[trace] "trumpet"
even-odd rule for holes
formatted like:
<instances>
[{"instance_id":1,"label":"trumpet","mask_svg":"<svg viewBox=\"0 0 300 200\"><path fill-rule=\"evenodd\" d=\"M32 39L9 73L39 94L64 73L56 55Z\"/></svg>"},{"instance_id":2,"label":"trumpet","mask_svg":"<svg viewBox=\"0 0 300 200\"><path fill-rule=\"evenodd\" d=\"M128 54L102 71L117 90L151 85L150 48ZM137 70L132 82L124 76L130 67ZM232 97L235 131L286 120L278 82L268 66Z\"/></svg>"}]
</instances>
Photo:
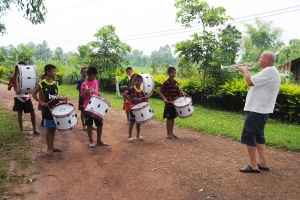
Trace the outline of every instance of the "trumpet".
<instances>
[{"instance_id":1,"label":"trumpet","mask_svg":"<svg viewBox=\"0 0 300 200\"><path fill-rule=\"evenodd\" d=\"M225 70L234 69L238 68L239 66L252 65L256 65L257 63L258 62L254 63L245 63L237 65L227 66L222 66L221 64L221 70ZM248 68L250 70L254 68L256 66Z\"/></svg>"}]
</instances>

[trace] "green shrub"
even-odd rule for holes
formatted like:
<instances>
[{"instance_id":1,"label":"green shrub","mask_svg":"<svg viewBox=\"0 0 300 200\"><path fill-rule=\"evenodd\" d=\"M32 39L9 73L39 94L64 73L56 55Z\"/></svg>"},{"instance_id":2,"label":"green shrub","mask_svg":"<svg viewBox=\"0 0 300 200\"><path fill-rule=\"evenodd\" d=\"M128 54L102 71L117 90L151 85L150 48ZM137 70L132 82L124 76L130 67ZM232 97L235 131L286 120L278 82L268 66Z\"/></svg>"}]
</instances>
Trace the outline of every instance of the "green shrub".
<instances>
[{"instance_id":1,"label":"green shrub","mask_svg":"<svg viewBox=\"0 0 300 200\"><path fill-rule=\"evenodd\" d=\"M82 76L81 75L80 72L76 69L72 69L74 70L71 70L67 72L63 75L62 82L65 84L76 84L78 79Z\"/></svg>"},{"instance_id":2,"label":"green shrub","mask_svg":"<svg viewBox=\"0 0 300 200\"><path fill-rule=\"evenodd\" d=\"M276 103L276 107L275 113L274 113L276 117L280 117L282 116L289 121L299 123L300 121L300 106L299 108L300 102L300 88L298 85L290 84L286 83L286 84L281 85L277 98Z\"/></svg>"}]
</instances>

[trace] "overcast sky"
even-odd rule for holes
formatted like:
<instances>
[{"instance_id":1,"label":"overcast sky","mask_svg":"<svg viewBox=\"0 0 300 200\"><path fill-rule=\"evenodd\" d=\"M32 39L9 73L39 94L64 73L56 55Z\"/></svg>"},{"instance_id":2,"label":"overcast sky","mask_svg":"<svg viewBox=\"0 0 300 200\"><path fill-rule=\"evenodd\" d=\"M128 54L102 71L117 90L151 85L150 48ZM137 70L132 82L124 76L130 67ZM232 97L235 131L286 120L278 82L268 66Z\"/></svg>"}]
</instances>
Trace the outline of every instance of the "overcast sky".
<instances>
[{"instance_id":1,"label":"overcast sky","mask_svg":"<svg viewBox=\"0 0 300 200\"><path fill-rule=\"evenodd\" d=\"M93 35L102 27L110 24L116 27L116 33L122 41L128 44L134 49L142 50L145 54L149 55L153 50L158 50L160 46L172 45L180 41L185 40L200 27L196 27L192 29L185 29L179 24L175 23L176 10L174 6L174 0L47 0L45 1L48 12L45 23L40 25L33 25L21 16L23 15L16 10L13 10L6 16L1 19L5 22L7 33L0 37L0 46L6 46L10 44L16 45L22 43L34 42L36 44L42 43L45 39L50 47L53 51L56 47L62 47L64 52L71 51L76 51L78 45L86 44L94 39ZM289 39L300 38L300 28L299 24L300 4L300 0L287 0L283 1L269 0L256 0L248 1L226 0L207 0L206 2L212 6L223 6L227 10L226 14L236 19L234 24L240 31L244 30L243 22L253 24L255 17L268 21L273 21L275 27L281 27L284 31L282 38L287 45Z\"/></svg>"}]
</instances>

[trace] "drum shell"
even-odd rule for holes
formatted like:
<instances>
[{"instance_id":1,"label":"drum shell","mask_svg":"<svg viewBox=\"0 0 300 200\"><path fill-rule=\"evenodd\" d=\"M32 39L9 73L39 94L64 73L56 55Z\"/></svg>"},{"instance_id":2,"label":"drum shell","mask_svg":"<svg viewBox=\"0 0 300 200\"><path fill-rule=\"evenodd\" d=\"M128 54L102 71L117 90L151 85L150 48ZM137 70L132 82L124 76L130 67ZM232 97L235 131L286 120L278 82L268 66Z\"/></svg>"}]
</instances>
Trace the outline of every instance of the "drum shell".
<instances>
[{"instance_id":1,"label":"drum shell","mask_svg":"<svg viewBox=\"0 0 300 200\"><path fill-rule=\"evenodd\" d=\"M192 105L192 100L190 96L186 95L187 96L179 96L174 99L174 104L178 117L182 118L186 118L191 117L194 111L194 107Z\"/></svg>"},{"instance_id":2,"label":"drum shell","mask_svg":"<svg viewBox=\"0 0 300 200\"><path fill-rule=\"evenodd\" d=\"M71 130L78 124L77 115L75 111L75 108L73 104L65 102L63 102L57 104L52 107L51 112L57 130L63 132Z\"/></svg>"},{"instance_id":3,"label":"drum shell","mask_svg":"<svg viewBox=\"0 0 300 200\"><path fill-rule=\"evenodd\" d=\"M153 75L151 75L147 73L143 74L133 74L130 80L130 85L131 87L134 86L134 82L137 75L141 75L143 78L143 82L140 87L141 87L143 91L147 96L147 94L152 95L152 94L154 90L155 85L154 80L152 76Z\"/></svg>"},{"instance_id":4,"label":"drum shell","mask_svg":"<svg viewBox=\"0 0 300 200\"><path fill-rule=\"evenodd\" d=\"M20 94L33 93L36 88L37 88L38 84L38 74L36 66L17 65L15 69L15 73L16 79L15 78L16 84L15 83L16 89L15 87L16 94Z\"/></svg>"},{"instance_id":5,"label":"drum shell","mask_svg":"<svg viewBox=\"0 0 300 200\"><path fill-rule=\"evenodd\" d=\"M148 102L142 102L132 107L131 110L133 114L135 117L135 122L138 124L142 124L147 122L153 119L154 116L153 111L150 106Z\"/></svg>"},{"instance_id":6,"label":"drum shell","mask_svg":"<svg viewBox=\"0 0 300 200\"><path fill-rule=\"evenodd\" d=\"M106 113L107 113L108 109L110 106L110 102L101 97L93 95L90 100L87 106L84 110L84 112L92 117L97 118L95 119L103 120Z\"/></svg>"}]
</instances>

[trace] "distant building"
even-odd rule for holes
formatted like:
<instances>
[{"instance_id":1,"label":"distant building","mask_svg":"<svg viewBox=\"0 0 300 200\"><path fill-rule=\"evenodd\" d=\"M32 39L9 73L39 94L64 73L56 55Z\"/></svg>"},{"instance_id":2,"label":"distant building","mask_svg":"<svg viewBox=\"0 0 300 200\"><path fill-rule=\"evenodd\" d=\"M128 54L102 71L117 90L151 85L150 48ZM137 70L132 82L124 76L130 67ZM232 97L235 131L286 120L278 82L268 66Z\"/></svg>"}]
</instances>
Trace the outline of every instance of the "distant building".
<instances>
[{"instance_id":1,"label":"distant building","mask_svg":"<svg viewBox=\"0 0 300 200\"><path fill-rule=\"evenodd\" d=\"M299 57L297 58L296 58L279 66L278 68L281 72L286 73L292 73L292 75L296 83L300 83L300 57Z\"/></svg>"}]
</instances>

